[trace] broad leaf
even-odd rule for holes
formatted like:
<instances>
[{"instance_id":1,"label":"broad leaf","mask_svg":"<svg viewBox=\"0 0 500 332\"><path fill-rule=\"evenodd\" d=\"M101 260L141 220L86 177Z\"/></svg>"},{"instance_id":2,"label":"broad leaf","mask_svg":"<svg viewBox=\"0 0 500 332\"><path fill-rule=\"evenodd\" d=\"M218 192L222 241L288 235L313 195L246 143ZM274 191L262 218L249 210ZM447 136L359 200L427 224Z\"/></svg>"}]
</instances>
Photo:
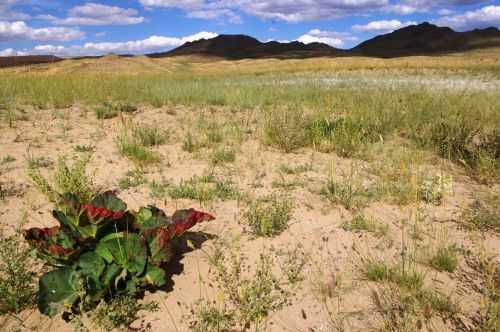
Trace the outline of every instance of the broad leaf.
<instances>
[{"instance_id":1,"label":"broad leaf","mask_svg":"<svg viewBox=\"0 0 500 332\"><path fill-rule=\"evenodd\" d=\"M104 238L104 239L99 242L96 248L96 252L109 263L114 262L133 274L140 275L144 272L147 260L147 249L145 245L137 234L131 233L127 234L119 233L123 235Z\"/></svg>"},{"instance_id":2,"label":"broad leaf","mask_svg":"<svg viewBox=\"0 0 500 332\"><path fill-rule=\"evenodd\" d=\"M185 210L180 210L176 211L172 217L173 230L173 234L177 236L181 235L196 224L200 222L206 221L210 221L216 219L212 215L199 211L192 209Z\"/></svg>"},{"instance_id":3,"label":"broad leaf","mask_svg":"<svg viewBox=\"0 0 500 332\"><path fill-rule=\"evenodd\" d=\"M71 268L62 268L47 273L41 277L39 282L38 305L40 312L51 317L60 312L70 309L73 304L79 299L79 290L78 292L79 279L78 274Z\"/></svg>"},{"instance_id":4,"label":"broad leaf","mask_svg":"<svg viewBox=\"0 0 500 332\"><path fill-rule=\"evenodd\" d=\"M144 283L157 287L159 287L163 286L166 282L166 278L165 271L162 269L156 266L149 264L148 263L144 277L141 278Z\"/></svg>"}]
</instances>

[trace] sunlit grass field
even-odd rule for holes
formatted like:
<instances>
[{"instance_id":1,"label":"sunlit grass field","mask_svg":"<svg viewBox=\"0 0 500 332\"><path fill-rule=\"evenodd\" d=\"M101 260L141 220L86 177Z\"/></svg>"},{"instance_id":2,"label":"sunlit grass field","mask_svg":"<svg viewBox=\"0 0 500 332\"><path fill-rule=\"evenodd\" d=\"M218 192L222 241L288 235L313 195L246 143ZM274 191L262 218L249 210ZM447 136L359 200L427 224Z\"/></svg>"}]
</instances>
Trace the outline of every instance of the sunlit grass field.
<instances>
[{"instance_id":1,"label":"sunlit grass field","mask_svg":"<svg viewBox=\"0 0 500 332\"><path fill-rule=\"evenodd\" d=\"M500 326L500 264L497 254L500 244L500 50L492 49L443 56L388 59L361 58L275 59L228 61L223 59L192 57L150 59L145 57L66 60L56 64L0 69L0 200L2 235L0 250L0 328L51 331L121 329L183 331L427 331L444 330L497 331ZM19 232L27 224L50 226L55 192L72 191L85 198L108 189L117 191L132 208L153 204L167 211L197 206L218 218L194 230L167 270L173 285L135 297L122 296L107 298L86 312L73 311L68 321L40 316L35 306L36 279L45 268L31 257Z\"/></svg>"}]
</instances>

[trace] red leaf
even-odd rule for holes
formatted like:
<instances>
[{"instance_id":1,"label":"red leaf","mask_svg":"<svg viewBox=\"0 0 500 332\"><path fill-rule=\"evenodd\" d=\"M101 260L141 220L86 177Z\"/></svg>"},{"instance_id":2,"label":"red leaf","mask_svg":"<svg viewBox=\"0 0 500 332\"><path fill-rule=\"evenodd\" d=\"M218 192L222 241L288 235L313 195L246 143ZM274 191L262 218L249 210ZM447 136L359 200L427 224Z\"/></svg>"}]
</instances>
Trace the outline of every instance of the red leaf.
<instances>
[{"instance_id":1,"label":"red leaf","mask_svg":"<svg viewBox=\"0 0 500 332\"><path fill-rule=\"evenodd\" d=\"M83 204L81 207L83 211L86 211L88 217L92 219L111 218L115 220L119 219L123 217L125 213L122 211L117 211L115 212L111 210L101 207L96 207L89 204Z\"/></svg>"},{"instance_id":2,"label":"red leaf","mask_svg":"<svg viewBox=\"0 0 500 332\"><path fill-rule=\"evenodd\" d=\"M215 218L210 214L192 209L182 210L176 211L172 217L172 223L171 228L169 227L170 232L172 237L174 235L179 236L181 235L196 224L200 222L214 220Z\"/></svg>"}]
</instances>

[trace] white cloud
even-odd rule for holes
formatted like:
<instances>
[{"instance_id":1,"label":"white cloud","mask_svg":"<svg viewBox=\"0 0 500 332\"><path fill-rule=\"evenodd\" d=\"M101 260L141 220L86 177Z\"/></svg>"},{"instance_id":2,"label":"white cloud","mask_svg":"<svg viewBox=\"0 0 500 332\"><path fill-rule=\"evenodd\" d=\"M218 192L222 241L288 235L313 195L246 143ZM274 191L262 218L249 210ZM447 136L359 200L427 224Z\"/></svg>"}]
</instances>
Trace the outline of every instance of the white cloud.
<instances>
[{"instance_id":1,"label":"white cloud","mask_svg":"<svg viewBox=\"0 0 500 332\"><path fill-rule=\"evenodd\" d=\"M478 4L490 1L491 0L403 0L398 3L394 3L387 6L384 11L398 14L402 15L406 15L416 13L422 13L429 12L437 8L443 7L456 6L471 5ZM448 9L440 9L443 11Z\"/></svg>"},{"instance_id":2,"label":"white cloud","mask_svg":"<svg viewBox=\"0 0 500 332\"><path fill-rule=\"evenodd\" d=\"M440 25L445 26L449 26L458 29L462 29L483 28L492 26L496 27L500 27L500 6L490 5L492 6L487 6L474 11L468 11L464 13L455 15L446 16L442 17L434 22Z\"/></svg>"},{"instance_id":3,"label":"white cloud","mask_svg":"<svg viewBox=\"0 0 500 332\"><path fill-rule=\"evenodd\" d=\"M361 32L389 32L411 25L416 25L417 23L413 21L401 22L398 20L380 20L378 21L373 21L368 23L364 25L353 25L352 28L354 31Z\"/></svg>"},{"instance_id":4,"label":"white cloud","mask_svg":"<svg viewBox=\"0 0 500 332\"><path fill-rule=\"evenodd\" d=\"M48 41L68 41L82 38L84 36L84 32L73 28L49 27L36 29L28 26L25 22L21 21L10 22L0 21L0 41L25 40Z\"/></svg>"},{"instance_id":5,"label":"white cloud","mask_svg":"<svg viewBox=\"0 0 500 332\"><path fill-rule=\"evenodd\" d=\"M9 49L0 50L0 57L14 56L18 56L27 55L27 53L19 51L17 51L11 48L7 48Z\"/></svg>"},{"instance_id":6,"label":"white cloud","mask_svg":"<svg viewBox=\"0 0 500 332\"><path fill-rule=\"evenodd\" d=\"M144 22L144 17L138 16L138 11L131 8L126 9L121 7L111 6L95 3L85 3L87 4L73 7L69 12L67 17L63 19L58 19L54 20L55 23L63 25L90 25L94 26L105 25L127 25L138 24Z\"/></svg>"},{"instance_id":7,"label":"white cloud","mask_svg":"<svg viewBox=\"0 0 500 332\"><path fill-rule=\"evenodd\" d=\"M389 0L281 0L277 1L255 0L189 0L185 1L173 0L138 0L141 4L148 8L154 7L177 8L183 10L190 16L209 18L225 16L238 16L234 11L239 10L251 15L266 19L271 19L292 22L297 22L306 20L325 19L329 19L342 16L363 14L376 9L380 9L389 5Z\"/></svg>"},{"instance_id":8,"label":"white cloud","mask_svg":"<svg viewBox=\"0 0 500 332\"><path fill-rule=\"evenodd\" d=\"M28 52L34 54L52 54L62 56L102 55L111 53L120 54L140 54L164 51L181 45L187 42L198 40L203 38L207 39L216 37L217 33L207 32L199 32L199 33L180 38L163 36L152 36L143 40L120 42L85 43L84 45L76 45L67 47L60 45L38 45Z\"/></svg>"},{"instance_id":9,"label":"white cloud","mask_svg":"<svg viewBox=\"0 0 500 332\"><path fill-rule=\"evenodd\" d=\"M357 38L348 33L341 32L327 31L323 31L318 29L314 29L296 39L300 42L307 44L311 43L316 42L327 44L334 47L343 47L346 40L353 41L359 40Z\"/></svg>"}]
</instances>

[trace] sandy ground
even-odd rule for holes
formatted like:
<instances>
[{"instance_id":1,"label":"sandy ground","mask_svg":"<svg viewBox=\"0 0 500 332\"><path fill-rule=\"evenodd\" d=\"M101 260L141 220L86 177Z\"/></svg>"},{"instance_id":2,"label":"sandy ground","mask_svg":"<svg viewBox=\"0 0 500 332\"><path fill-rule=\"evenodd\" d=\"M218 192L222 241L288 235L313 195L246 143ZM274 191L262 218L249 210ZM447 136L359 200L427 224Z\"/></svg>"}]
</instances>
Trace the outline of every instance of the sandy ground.
<instances>
[{"instance_id":1,"label":"sandy ground","mask_svg":"<svg viewBox=\"0 0 500 332\"><path fill-rule=\"evenodd\" d=\"M202 243L200 249L184 253L170 272L172 282L165 290L145 294L143 302L156 301L160 304L160 312L145 315L132 326L138 327L149 322L153 331L186 331L190 305L200 298L215 298L218 290L206 258L218 237L236 241L243 252L253 259L271 246L285 248L300 243L311 258L304 270L305 279L292 298L292 304L270 315L267 326L269 331L334 331L332 316L345 317L341 313L354 313L344 322L347 331L368 331L381 324L370 297L377 285L366 280L360 271L361 256L397 261L401 251L401 221L411 219L414 207L396 205L381 201L371 203L364 210L365 214L388 226L388 235L381 238L365 232L353 233L339 227L353 214L339 205L332 204L317 194L317 190L328 178L330 169L335 166L337 176L342 179L348 176L352 161L329 154L304 150L291 154L284 154L261 144L254 135L246 135L239 146L235 162L214 168L204 153L195 156L182 150L182 138L186 134L185 118L195 119L201 114L210 114L211 110L173 107L157 109L142 108L133 117L136 123L156 123L171 133L168 143L153 149L162 155L162 163L147 169L146 178L152 180L170 179L174 184L213 169L216 174L232 180L241 192L256 197L285 189L274 188L272 182L282 177L302 184L285 190L295 205L292 222L288 230L273 239L252 238L238 222L246 206L235 200L205 203L201 208L215 215L217 219L211 223L197 226L194 231L209 234L215 237ZM123 119L97 120L94 114L83 107L76 106L65 110L28 111L27 121L16 121L13 129L2 123L0 130L0 158L11 155L16 161L0 165L0 181L17 190L15 194L0 201L0 219L7 232L18 225L27 212L28 226L47 226L55 224L50 213L52 207L30 183L25 174L28 155L47 158L54 162L59 155L76 156L75 145L95 145L90 168L95 174L97 185L106 189L117 188L118 180L134 169L133 164L118 153L115 142ZM500 240L495 234L480 234L464 230L460 225L461 210L472 202L473 194L478 191L498 190L479 185L466 176L458 166L439 161L454 178L453 190L447 194L442 205L421 204L426 216L420 224L425 243L432 247L444 236L448 242L457 244L464 249L477 250L482 246L490 253L500 253ZM459 268L455 273L438 272L424 264L420 268L425 271L426 284L456 297L460 304L462 313L455 317L467 327L471 327L482 296L469 283L481 284L462 256ZM120 191L120 196L132 210L146 204L154 204L169 212L186 207L200 207L199 203L187 200L156 200L150 197L148 184ZM23 312L20 316L24 321L21 331L72 331L74 327L60 318L48 319L34 309ZM338 283L327 306L320 301L314 285L318 279L330 284ZM435 317L430 324L435 331L459 330L459 323ZM281 165L301 165L311 163L312 169L300 174L282 175L279 171ZM5 317L0 319L7 331L18 326L18 321ZM361 166L370 167L368 162L360 162ZM44 169L45 175L51 171Z\"/></svg>"}]
</instances>

